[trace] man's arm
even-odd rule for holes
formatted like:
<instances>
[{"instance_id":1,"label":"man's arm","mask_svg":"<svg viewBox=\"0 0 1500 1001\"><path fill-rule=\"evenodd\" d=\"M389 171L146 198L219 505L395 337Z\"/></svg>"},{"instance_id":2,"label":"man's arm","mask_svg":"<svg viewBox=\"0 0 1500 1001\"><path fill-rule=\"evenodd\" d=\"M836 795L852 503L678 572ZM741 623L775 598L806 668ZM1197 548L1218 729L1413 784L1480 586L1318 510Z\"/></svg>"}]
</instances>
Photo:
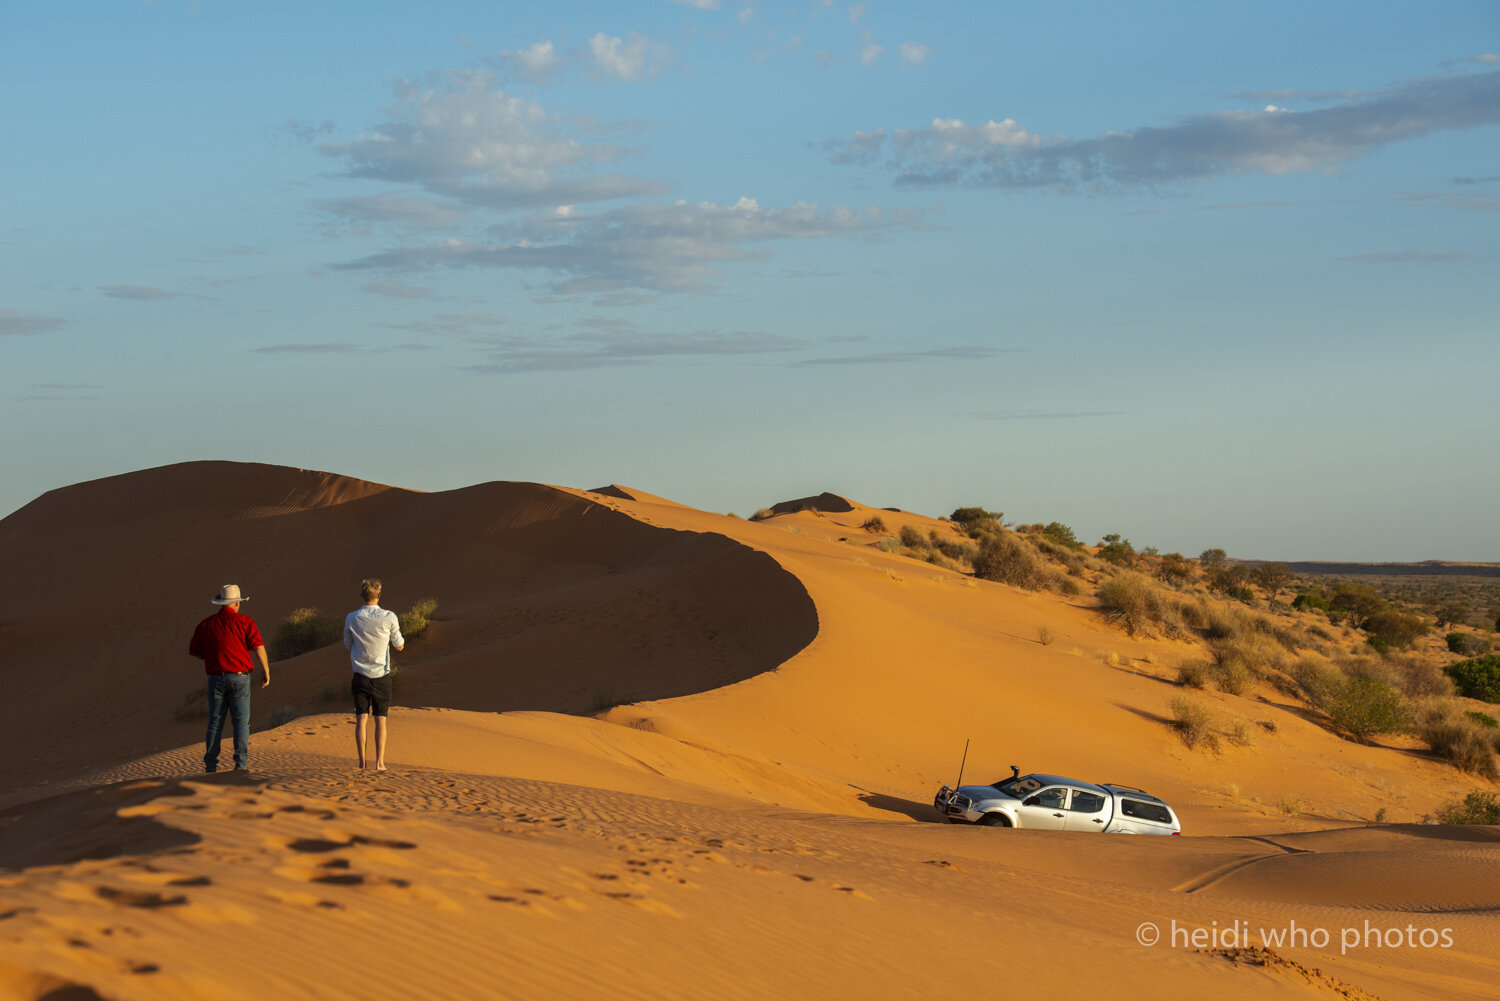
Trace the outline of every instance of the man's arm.
<instances>
[{"instance_id":1,"label":"man's arm","mask_svg":"<svg viewBox=\"0 0 1500 1001\"><path fill-rule=\"evenodd\" d=\"M265 679L261 687L268 687L271 682L271 675L266 648L263 644L256 647L254 651L259 660L265 675Z\"/></svg>"},{"instance_id":2,"label":"man's arm","mask_svg":"<svg viewBox=\"0 0 1500 1001\"><path fill-rule=\"evenodd\" d=\"M405 639L400 630L399 621L399 617L392 611L390 623L390 644L393 649L398 652L404 650Z\"/></svg>"}]
</instances>

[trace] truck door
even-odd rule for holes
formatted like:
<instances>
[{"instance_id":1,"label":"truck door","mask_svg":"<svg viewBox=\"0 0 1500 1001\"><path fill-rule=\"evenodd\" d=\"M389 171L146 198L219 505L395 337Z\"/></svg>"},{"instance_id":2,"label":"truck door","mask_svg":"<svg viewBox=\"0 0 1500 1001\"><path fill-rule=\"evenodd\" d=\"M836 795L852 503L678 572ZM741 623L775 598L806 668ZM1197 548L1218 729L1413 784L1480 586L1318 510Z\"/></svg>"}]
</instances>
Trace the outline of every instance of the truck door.
<instances>
[{"instance_id":1,"label":"truck door","mask_svg":"<svg viewBox=\"0 0 1500 1001\"><path fill-rule=\"evenodd\" d=\"M1017 809L1018 827L1025 829L1063 829L1067 813L1067 799L1070 789L1064 785L1045 788L1027 797Z\"/></svg>"},{"instance_id":2,"label":"truck door","mask_svg":"<svg viewBox=\"0 0 1500 1001\"><path fill-rule=\"evenodd\" d=\"M1103 832L1109 819L1106 796L1074 788L1064 822L1064 829L1071 831L1086 831Z\"/></svg>"}]
</instances>

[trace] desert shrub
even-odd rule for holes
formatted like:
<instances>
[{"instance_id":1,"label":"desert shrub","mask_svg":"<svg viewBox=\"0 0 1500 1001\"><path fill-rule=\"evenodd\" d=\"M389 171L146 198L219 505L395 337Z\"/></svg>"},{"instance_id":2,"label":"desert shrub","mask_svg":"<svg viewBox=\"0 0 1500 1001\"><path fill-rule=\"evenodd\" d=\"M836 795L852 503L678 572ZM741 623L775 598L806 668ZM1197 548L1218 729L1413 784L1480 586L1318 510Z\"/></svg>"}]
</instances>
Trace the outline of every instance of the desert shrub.
<instances>
[{"instance_id":1,"label":"desert shrub","mask_svg":"<svg viewBox=\"0 0 1500 1001\"><path fill-rule=\"evenodd\" d=\"M901 551L902 547L900 541L894 538L883 538L878 541L876 545L878 549L884 552L893 554Z\"/></svg>"},{"instance_id":2,"label":"desert shrub","mask_svg":"<svg viewBox=\"0 0 1500 1001\"><path fill-rule=\"evenodd\" d=\"M434 614L438 606L438 602L432 598L423 598L414 603L408 611L399 615L399 625L404 638L411 639L420 637L426 632L431 618Z\"/></svg>"},{"instance_id":3,"label":"desert shrub","mask_svg":"<svg viewBox=\"0 0 1500 1001\"><path fill-rule=\"evenodd\" d=\"M1489 654L1479 658L1464 660L1449 666L1445 671L1464 696L1492 703L1500 702L1500 654Z\"/></svg>"},{"instance_id":4,"label":"desert shrub","mask_svg":"<svg viewBox=\"0 0 1500 1001\"><path fill-rule=\"evenodd\" d=\"M1180 696L1175 696L1168 702L1168 708L1171 715L1171 725L1189 748L1202 747L1213 752L1219 749L1218 738L1213 728L1210 713L1202 703Z\"/></svg>"},{"instance_id":5,"label":"desert shrub","mask_svg":"<svg viewBox=\"0 0 1500 1001\"><path fill-rule=\"evenodd\" d=\"M990 512L978 507L962 507L955 510L950 516L950 520L972 538L977 538L990 534L997 534L1002 530L1003 512Z\"/></svg>"},{"instance_id":6,"label":"desert shrub","mask_svg":"<svg viewBox=\"0 0 1500 1001\"><path fill-rule=\"evenodd\" d=\"M1467 711L1465 714L1468 718L1486 729L1494 729L1500 725L1495 718L1483 712L1477 711Z\"/></svg>"},{"instance_id":7,"label":"desert shrub","mask_svg":"<svg viewBox=\"0 0 1500 1001\"><path fill-rule=\"evenodd\" d=\"M1207 661L1199 660L1190 660L1182 663L1178 668L1177 684L1202 690L1208 687L1212 680L1212 667Z\"/></svg>"},{"instance_id":8,"label":"desert shrub","mask_svg":"<svg viewBox=\"0 0 1500 1001\"><path fill-rule=\"evenodd\" d=\"M1029 590L1057 589L1061 583L1062 575L1047 565L1033 547L1022 542L1012 533L986 536L979 547L974 563L974 573L980 578L1007 584Z\"/></svg>"},{"instance_id":9,"label":"desert shrub","mask_svg":"<svg viewBox=\"0 0 1500 1001\"><path fill-rule=\"evenodd\" d=\"M1292 602L1292 607L1298 611L1317 610L1326 613L1331 612L1331 606L1328 600L1319 594L1309 592L1298 595Z\"/></svg>"},{"instance_id":10,"label":"desert shrub","mask_svg":"<svg viewBox=\"0 0 1500 1001\"><path fill-rule=\"evenodd\" d=\"M1361 743L1378 734L1405 732L1410 726L1410 713L1399 692L1383 682L1373 678L1357 676L1345 676L1341 682L1324 691L1321 698L1315 704L1327 714L1335 726Z\"/></svg>"},{"instance_id":11,"label":"desert shrub","mask_svg":"<svg viewBox=\"0 0 1500 1001\"><path fill-rule=\"evenodd\" d=\"M971 565L978 552L978 547L970 542L941 536L936 530L929 533L929 541L932 547L950 559Z\"/></svg>"},{"instance_id":12,"label":"desert shrub","mask_svg":"<svg viewBox=\"0 0 1500 1001\"><path fill-rule=\"evenodd\" d=\"M1097 553L1098 558L1115 565L1126 567L1134 567L1137 556L1136 551L1128 539L1124 539L1119 533L1113 533L1104 536L1100 547Z\"/></svg>"},{"instance_id":13,"label":"desert shrub","mask_svg":"<svg viewBox=\"0 0 1500 1001\"><path fill-rule=\"evenodd\" d=\"M1131 635L1145 634L1158 630L1169 637L1179 635L1183 630L1182 618L1177 604L1169 600L1159 587L1141 573L1124 571L1106 580L1096 592L1101 607L1108 617L1122 623Z\"/></svg>"},{"instance_id":14,"label":"desert shrub","mask_svg":"<svg viewBox=\"0 0 1500 1001\"><path fill-rule=\"evenodd\" d=\"M1062 546L1075 550L1083 548L1072 528L1057 521L1053 521L1045 526L1041 532L1042 537Z\"/></svg>"},{"instance_id":15,"label":"desert shrub","mask_svg":"<svg viewBox=\"0 0 1500 1001\"><path fill-rule=\"evenodd\" d=\"M1054 641L1054 637L1050 628L1045 625L1040 625L1037 629L1038 642L1044 646L1050 645Z\"/></svg>"},{"instance_id":16,"label":"desert shrub","mask_svg":"<svg viewBox=\"0 0 1500 1001\"><path fill-rule=\"evenodd\" d=\"M774 511L770 508L760 508L750 516L749 520L753 522L757 522L766 520L774 516Z\"/></svg>"},{"instance_id":17,"label":"desert shrub","mask_svg":"<svg viewBox=\"0 0 1500 1001\"><path fill-rule=\"evenodd\" d=\"M1228 694L1242 695L1249 691L1265 673L1258 664L1258 651L1239 644L1217 644L1210 647L1213 658L1210 664L1210 679L1215 687Z\"/></svg>"},{"instance_id":18,"label":"desert shrub","mask_svg":"<svg viewBox=\"0 0 1500 1001\"><path fill-rule=\"evenodd\" d=\"M287 659L342 641L342 621L322 614L316 607L304 607L296 609L287 615L277 627L267 650L272 660L281 660Z\"/></svg>"},{"instance_id":19,"label":"desert shrub","mask_svg":"<svg viewBox=\"0 0 1500 1001\"><path fill-rule=\"evenodd\" d=\"M872 534L883 534L889 531L882 517L875 515L864 522L860 527L865 531Z\"/></svg>"},{"instance_id":20,"label":"desert shrub","mask_svg":"<svg viewBox=\"0 0 1500 1001\"><path fill-rule=\"evenodd\" d=\"M914 526L909 524L903 526L899 533L899 539L904 546L918 550L924 550L930 548L930 541Z\"/></svg>"},{"instance_id":21,"label":"desert shrub","mask_svg":"<svg viewBox=\"0 0 1500 1001\"><path fill-rule=\"evenodd\" d=\"M1076 580L1068 576L1062 576L1054 581L1055 589L1061 594L1068 596L1076 596L1082 593L1083 589L1082 585Z\"/></svg>"},{"instance_id":22,"label":"desert shrub","mask_svg":"<svg viewBox=\"0 0 1500 1001\"><path fill-rule=\"evenodd\" d=\"M1370 615L1365 621L1364 629L1370 636L1372 644L1378 641L1384 641L1388 646L1405 647L1429 631L1430 626L1423 616L1387 607Z\"/></svg>"},{"instance_id":23,"label":"desert shrub","mask_svg":"<svg viewBox=\"0 0 1500 1001\"><path fill-rule=\"evenodd\" d=\"M920 552L922 559L926 562L952 572L963 572L964 568L935 549L927 549Z\"/></svg>"},{"instance_id":24,"label":"desert shrub","mask_svg":"<svg viewBox=\"0 0 1500 1001\"><path fill-rule=\"evenodd\" d=\"M1453 683L1438 665L1422 658L1414 656L1402 659L1396 662L1401 674L1399 685L1409 697L1418 698L1444 696L1452 695L1454 688Z\"/></svg>"},{"instance_id":25,"label":"desert shrub","mask_svg":"<svg viewBox=\"0 0 1500 1001\"><path fill-rule=\"evenodd\" d=\"M1470 726L1455 722L1435 724L1422 730L1420 737L1435 754L1449 761L1462 771L1493 779L1500 775L1496 768L1492 744Z\"/></svg>"},{"instance_id":26,"label":"desert shrub","mask_svg":"<svg viewBox=\"0 0 1500 1001\"><path fill-rule=\"evenodd\" d=\"M1191 561L1179 553L1173 552L1162 556L1156 568L1156 576L1160 580L1175 587L1180 587L1191 581L1194 576L1194 569Z\"/></svg>"},{"instance_id":27,"label":"desert shrub","mask_svg":"<svg viewBox=\"0 0 1500 1001\"><path fill-rule=\"evenodd\" d=\"M1206 570L1218 567L1223 564L1227 558L1227 554L1225 550L1221 548L1210 548L1205 550L1200 554L1199 561L1200 565Z\"/></svg>"},{"instance_id":28,"label":"desert shrub","mask_svg":"<svg viewBox=\"0 0 1500 1001\"><path fill-rule=\"evenodd\" d=\"M1477 790L1468 794L1462 802L1448 805L1439 811L1432 819L1438 824L1469 825L1493 825L1500 824L1500 798L1493 792Z\"/></svg>"}]
</instances>

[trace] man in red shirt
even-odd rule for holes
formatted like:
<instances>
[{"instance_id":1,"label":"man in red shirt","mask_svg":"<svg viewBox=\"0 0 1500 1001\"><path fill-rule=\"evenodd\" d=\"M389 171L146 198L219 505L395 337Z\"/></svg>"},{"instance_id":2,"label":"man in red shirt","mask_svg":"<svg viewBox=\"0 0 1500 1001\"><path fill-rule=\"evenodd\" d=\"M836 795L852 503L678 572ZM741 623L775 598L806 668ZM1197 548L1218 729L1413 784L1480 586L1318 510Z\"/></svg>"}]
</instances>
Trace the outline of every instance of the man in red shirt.
<instances>
[{"instance_id":1,"label":"man in red shirt","mask_svg":"<svg viewBox=\"0 0 1500 1001\"><path fill-rule=\"evenodd\" d=\"M247 599L241 595L238 585L230 584L222 587L212 603L221 606L220 610L199 623L190 642L189 654L204 661L207 677L208 721L204 762L206 772L216 772L226 712L232 720L235 771L248 770L250 684L254 666L251 655L258 659L265 675L262 688L270 685L269 659L258 628L250 617L239 613L240 604Z\"/></svg>"}]
</instances>

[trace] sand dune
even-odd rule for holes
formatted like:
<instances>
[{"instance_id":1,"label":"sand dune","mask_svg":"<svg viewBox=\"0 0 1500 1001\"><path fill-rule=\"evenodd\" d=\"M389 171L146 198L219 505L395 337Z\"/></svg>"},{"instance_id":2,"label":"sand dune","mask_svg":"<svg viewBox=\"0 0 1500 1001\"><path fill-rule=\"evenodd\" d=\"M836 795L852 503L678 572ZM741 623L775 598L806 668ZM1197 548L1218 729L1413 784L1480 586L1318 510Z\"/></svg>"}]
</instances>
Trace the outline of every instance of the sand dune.
<instances>
[{"instance_id":1,"label":"sand dune","mask_svg":"<svg viewBox=\"0 0 1500 1001\"><path fill-rule=\"evenodd\" d=\"M1334 737L1271 690L1211 698L1218 713L1274 723L1253 745L1214 756L1187 750L1163 724L1171 669L1187 645L1129 638L1102 621L1085 599L1029 595L879 551L865 521L949 532L945 522L823 494L762 523L709 514L622 485L587 491L500 482L432 495L282 467L197 462L56 490L0 523L0 668L14 707L0 740L0 997L347 997L369 993L373 937L385 992L410 997L905 997L935 991L1070 999L1105 988L1115 997L1495 997L1500 928L1494 832L1411 824L1473 782L1401 746L1357 746ZM199 775L201 724L173 721L173 707L202 675L181 649L217 584L237 579L264 628L302 604L343 612L363 574L385 577L389 607L436 596L438 621L403 654L389 774L353 769L341 647L274 664L275 684L255 696L258 721L282 705L303 715L252 737L252 778ZM929 806L934 787L953 780L968 737L967 781L998 777L1018 765L1146 786L1174 801L1187 838L1120 838L944 826ZM247 945L227 951L199 949L205 932ZM1368 827L1378 809L1397 824Z\"/></svg>"}]
</instances>

